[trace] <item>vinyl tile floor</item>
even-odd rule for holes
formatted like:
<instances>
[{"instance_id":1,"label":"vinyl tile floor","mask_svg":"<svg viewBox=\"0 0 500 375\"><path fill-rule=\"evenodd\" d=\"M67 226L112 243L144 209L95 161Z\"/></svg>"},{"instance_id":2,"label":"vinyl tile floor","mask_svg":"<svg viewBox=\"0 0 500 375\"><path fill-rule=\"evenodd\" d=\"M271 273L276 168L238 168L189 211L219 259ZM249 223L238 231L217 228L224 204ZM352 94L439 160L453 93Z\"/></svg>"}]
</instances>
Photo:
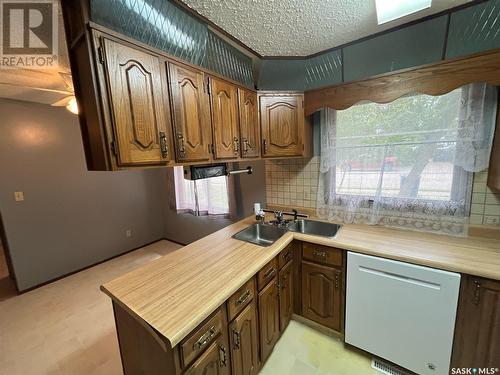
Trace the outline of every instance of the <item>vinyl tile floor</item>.
<instances>
[{"instance_id":1,"label":"vinyl tile floor","mask_svg":"<svg viewBox=\"0 0 500 375\"><path fill-rule=\"evenodd\" d=\"M371 368L371 357L365 353L344 345L343 341L338 338L329 336L297 321L292 320L276 345L272 353L260 373L262 375L361 375L380 375L381 373Z\"/></svg>"},{"instance_id":2,"label":"vinyl tile floor","mask_svg":"<svg viewBox=\"0 0 500 375\"><path fill-rule=\"evenodd\" d=\"M120 275L178 249L180 245L165 241L160 241L21 295L0 297L0 375L121 375L122 371L111 302L99 289L100 285ZM345 347L340 340L323 334L296 321L292 321L276 346L261 373L265 375L308 374L356 375L379 374L370 368L370 358L363 353Z\"/></svg>"}]
</instances>

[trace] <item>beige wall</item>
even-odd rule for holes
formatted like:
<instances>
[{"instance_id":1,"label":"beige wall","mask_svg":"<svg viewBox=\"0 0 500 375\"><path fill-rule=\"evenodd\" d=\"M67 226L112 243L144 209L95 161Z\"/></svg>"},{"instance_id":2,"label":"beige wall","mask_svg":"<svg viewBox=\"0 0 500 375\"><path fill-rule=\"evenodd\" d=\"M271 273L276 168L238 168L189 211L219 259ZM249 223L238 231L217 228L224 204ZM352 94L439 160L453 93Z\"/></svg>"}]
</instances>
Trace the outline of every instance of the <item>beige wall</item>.
<instances>
[{"instance_id":1,"label":"beige wall","mask_svg":"<svg viewBox=\"0 0 500 375\"><path fill-rule=\"evenodd\" d=\"M0 211L19 287L23 290L164 237L162 197L162 170L112 172L89 172L86 168L81 137L77 118L65 109L40 104L0 99ZM14 191L24 191L25 198L24 202L14 202ZM130 238L125 235L127 228L133 232Z\"/></svg>"},{"instance_id":2,"label":"beige wall","mask_svg":"<svg viewBox=\"0 0 500 375\"><path fill-rule=\"evenodd\" d=\"M316 195L318 183L319 165L319 156L316 156L311 159L295 159L266 161L266 199L269 204L282 205L286 205L297 207L316 208ZM474 173L474 178L470 220L471 224L496 225L500 225L500 192L493 191L486 186L487 175L487 171Z\"/></svg>"}]
</instances>

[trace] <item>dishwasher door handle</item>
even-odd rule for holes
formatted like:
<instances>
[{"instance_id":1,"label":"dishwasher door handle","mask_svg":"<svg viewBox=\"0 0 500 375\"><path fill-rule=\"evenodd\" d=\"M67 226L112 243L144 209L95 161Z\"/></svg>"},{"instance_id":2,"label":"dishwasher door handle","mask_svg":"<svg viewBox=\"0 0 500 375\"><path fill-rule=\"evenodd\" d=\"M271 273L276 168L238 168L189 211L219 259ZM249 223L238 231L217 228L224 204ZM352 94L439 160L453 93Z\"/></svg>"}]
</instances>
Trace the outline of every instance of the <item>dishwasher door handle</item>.
<instances>
[{"instance_id":1,"label":"dishwasher door handle","mask_svg":"<svg viewBox=\"0 0 500 375\"><path fill-rule=\"evenodd\" d=\"M441 285L427 281L414 278L398 274L372 268L359 265L359 271L369 273L375 275L400 281L419 286L430 288L436 290L441 290Z\"/></svg>"}]
</instances>

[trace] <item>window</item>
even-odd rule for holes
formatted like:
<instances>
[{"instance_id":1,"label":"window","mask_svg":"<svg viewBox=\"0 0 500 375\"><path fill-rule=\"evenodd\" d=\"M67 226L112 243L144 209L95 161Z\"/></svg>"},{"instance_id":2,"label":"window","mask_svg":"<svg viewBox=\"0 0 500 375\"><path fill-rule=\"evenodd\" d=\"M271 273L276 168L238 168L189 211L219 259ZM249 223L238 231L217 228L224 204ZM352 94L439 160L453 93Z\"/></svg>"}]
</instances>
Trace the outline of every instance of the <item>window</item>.
<instances>
[{"instance_id":1,"label":"window","mask_svg":"<svg viewBox=\"0 0 500 375\"><path fill-rule=\"evenodd\" d=\"M456 173L464 173L463 169L454 169L454 159L456 151L461 95L461 88L442 96L417 95L400 99L388 104L369 103L355 106L337 113L337 133L336 137L337 161L336 191L340 194L414 198L434 200L452 200L453 184L463 180L459 178L454 178Z\"/></svg>"},{"instance_id":2,"label":"window","mask_svg":"<svg viewBox=\"0 0 500 375\"><path fill-rule=\"evenodd\" d=\"M488 165L496 114L496 88L483 84L471 84L439 96L417 94L400 98L388 104L361 103L344 110L323 110L321 114L321 154L317 209L319 216L338 221L377 223L456 233L463 233L469 213L473 173L485 169Z\"/></svg>"},{"instance_id":3,"label":"window","mask_svg":"<svg viewBox=\"0 0 500 375\"><path fill-rule=\"evenodd\" d=\"M183 167L174 167L174 175L176 203L177 212L188 212L197 216L202 215L229 215L228 189L226 176L217 177L193 181L184 179Z\"/></svg>"}]
</instances>

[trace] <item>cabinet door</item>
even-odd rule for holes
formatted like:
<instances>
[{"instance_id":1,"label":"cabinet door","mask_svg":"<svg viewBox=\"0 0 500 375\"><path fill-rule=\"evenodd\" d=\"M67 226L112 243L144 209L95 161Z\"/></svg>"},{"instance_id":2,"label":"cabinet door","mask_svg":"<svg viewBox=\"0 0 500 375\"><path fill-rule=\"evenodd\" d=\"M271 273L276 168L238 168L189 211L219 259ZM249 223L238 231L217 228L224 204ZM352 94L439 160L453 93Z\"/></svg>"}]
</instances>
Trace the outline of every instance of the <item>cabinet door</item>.
<instances>
[{"instance_id":1,"label":"cabinet door","mask_svg":"<svg viewBox=\"0 0 500 375\"><path fill-rule=\"evenodd\" d=\"M279 275L279 284L280 290L279 294L280 324L280 329L282 333L287 326L291 319L293 312L293 296L294 292L293 277L293 270L292 265L294 264L290 261L280 270Z\"/></svg>"},{"instance_id":2,"label":"cabinet door","mask_svg":"<svg viewBox=\"0 0 500 375\"><path fill-rule=\"evenodd\" d=\"M260 127L258 121L258 112L257 93L239 88L238 90L239 98L239 117L241 141L241 158L251 158L260 156Z\"/></svg>"},{"instance_id":3,"label":"cabinet door","mask_svg":"<svg viewBox=\"0 0 500 375\"><path fill-rule=\"evenodd\" d=\"M298 95L294 96L260 96L260 111L262 131L262 153L263 157L295 156L301 156L304 149L304 125L303 96Z\"/></svg>"},{"instance_id":4,"label":"cabinet door","mask_svg":"<svg viewBox=\"0 0 500 375\"><path fill-rule=\"evenodd\" d=\"M237 87L227 82L212 77L210 80L212 107L212 120L214 140L214 157L219 159L239 158L240 143L238 127L238 100Z\"/></svg>"},{"instance_id":5,"label":"cabinet door","mask_svg":"<svg viewBox=\"0 0 500 375\"><path fill-rule=\"evenodd\" d=\"M223 336L220 336L217 341L214 342L185 372L186 375L229 375L230 373L228 351L228 346Z\"/></svg>"},{"instance_id":6,"label":"cabinet door","mask_svg":"<svg viewBox=\"0 0 500 375\"><path fill-rule=\"evenodd\" d=\"M259 368L258 355L258 340L257 319L255 301L244 309L232 322L229 327L231 353L232 371L232 375L246 375L257 374Z\"/></svg>"},{"instance_id":7,"label":"cabinet door","mask_svg":"<svg viewBox=\"0 0 500 375\"><path fill-rule=\"evenodd\" d=\"M210 102L205 77L203 73L186 67L169 63L170 79L170 83L173 117L175 133L174 135L177 161L209 161L211 156L210 150L212 140L211 133Z\"/></svg>"},{"instance_id":8,"label":"cabinet door","mask_svg":"<svg viewBox=\"0 0 500 375\"><path fill-rule=\"evenodd\" d=\"M168 140L170 128L168 101L163 99L165 91L162 86L163 77L160 68L160 62L157 56L151 55L118 43L109 39L103 38L105 61L105 70L109 93L109 99L112 115L113 130L116 138L116 153L118 165L125 166L147 164L160 164L168 161Z\"/></svg>"},{"instance_id":9,"label":"cabinet door","mask_svg":"<svg viewBox=\"0 0 500 375\"><path fill-rule=\"evenodd\" d=\"M259 313L260 335L260 343L261 361L265 362L271 352L279 337L280 330L279 327L279 310L278 289L276 277L259 293Z\"/></svg>"},{"instance_id":10,"label":"cabinet door","mask_svg":"<svg viewBox=\"0 0 500 375\"><path fill-rule=\"evenodd\" d=\"M337 269L306 262L302 262L302 313L304 317L340 332L341 331L342 291L342 271Z\"/></svg>"},{"instance_id":11,"label":"cabinet door","mask_svg":"<svg viewBox=\"0 0 500 375\"><path fill-rule=\"evenodd\" d=\"M463 276L462 280L454 339L454 343L451 367L493 368L500 368L500 281L478 278L470 276Z\"/></svg>"}]
</instances>

